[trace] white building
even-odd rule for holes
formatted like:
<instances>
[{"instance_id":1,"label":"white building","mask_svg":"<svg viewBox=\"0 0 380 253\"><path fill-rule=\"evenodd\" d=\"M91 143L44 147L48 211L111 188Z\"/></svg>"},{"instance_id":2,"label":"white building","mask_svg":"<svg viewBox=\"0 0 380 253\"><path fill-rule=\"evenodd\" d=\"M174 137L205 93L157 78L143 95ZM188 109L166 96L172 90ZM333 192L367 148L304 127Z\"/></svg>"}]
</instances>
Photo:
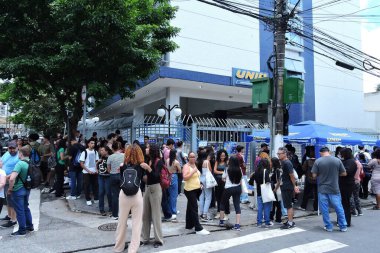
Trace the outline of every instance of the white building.
<instances>
[{"instance_id":1,"label":"white building","mask_svg":"<svg viewBox=\"0 0 380 253\"><path fill-rule=\"evenodd\" d=\"M173 0L172 4L178 7L177 16L171 23L182 30L174 40L180 47L165 57L165 63L156 74L146 81L136 92L135 98L122 100L118 97L111 99L101 108L95 110L90 114L99 116L101 120L132 116L133 123L140 122L147 115L154 115L161 104L168 105L178 104L185 115L225 118L240 118L258 122L267 122L266 107L252 110L252 96L251 85L237 85L232 82L233 68L258 72L268 74L268 68L266 63L273 50L273 33L267 30L264 24L252 18L231 12L193 0ZM375 113L364 113L363 77L360 71L351 71L336 66L334 61L308 50L293 46L287 44L286 53L286 68L305 79L305 103L290 105L290 124L306 120L313 120L333 126L355 129L363 128L363 122L367 122L365 127L379 132L380 128L375 122ZM359 0L354 0L307 12L302 16L306 22L357 48L361 49L361 23L349 23L333 20L320 19L321 14L342 14L355 12L360 9ZM320 50L320 45L307 43L297 36L288 33L289 41L295 41L314 50ZM250 1L238 0L242 3L256 5L262 9L273 9L271 1ZM313 1L304 1L299 9L310 10ZM290 0L290 8L298 1ZM322 1L316 1L316 5L320 5Z\"/></svg>"}]
</instances>

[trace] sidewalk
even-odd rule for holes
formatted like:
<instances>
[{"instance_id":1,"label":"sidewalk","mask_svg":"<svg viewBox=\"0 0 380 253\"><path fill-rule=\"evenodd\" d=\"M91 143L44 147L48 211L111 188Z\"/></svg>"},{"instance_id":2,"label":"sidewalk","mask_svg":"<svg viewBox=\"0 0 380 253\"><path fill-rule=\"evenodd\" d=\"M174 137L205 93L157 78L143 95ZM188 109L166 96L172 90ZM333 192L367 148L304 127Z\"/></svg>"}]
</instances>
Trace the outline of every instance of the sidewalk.
<instances>
[{"instance_id":1,"label":"sidewalk","mask_svg":"<svg viewBox=\"0 0 380 253\"><path fill-rule=\"evenodd\" d=\"M184 194L181 194L178 198L177 205L177 209L179 212L177 215L177 220L170 222L163 222L163 233L165 237L170 236L189 234L194 233L194 231L188 230L185 229L185 217L187 200ZM87 206L83 195L80 199L72 200L66 200L68 204L69 209L74 212L86 213L90 215L96 215L100 216L98 205L93 203L91 206ZM249 226L256 226L256 221L257 211L250 208L248 204L241 204L241 221L240 223L242 227ZM226 228L220 228L218 225L219 219L215 219L209 222L200 222L207 230L212 231L223 230ZM300 200L295 205L295 219L308 216L317 215L318 212L298 210ZM116 230L117 221L107 217L104 221L108 220L110 224L105 224L109 231ZM229 220L231 224L235 224L235 215L234 208L231 201ZM366 200L360 200L363 207L371 206L375 198L370 197ZM216 208L210 208L209 213L213 215L212 218L216 213ZM312 201L311 199L307 207L312 208ZM105 210L109 209L105 200ZM250 196L250 201L254 200L254 196ZM128 222L131 222L130 218Z\"/></svg>"}]
</instances>

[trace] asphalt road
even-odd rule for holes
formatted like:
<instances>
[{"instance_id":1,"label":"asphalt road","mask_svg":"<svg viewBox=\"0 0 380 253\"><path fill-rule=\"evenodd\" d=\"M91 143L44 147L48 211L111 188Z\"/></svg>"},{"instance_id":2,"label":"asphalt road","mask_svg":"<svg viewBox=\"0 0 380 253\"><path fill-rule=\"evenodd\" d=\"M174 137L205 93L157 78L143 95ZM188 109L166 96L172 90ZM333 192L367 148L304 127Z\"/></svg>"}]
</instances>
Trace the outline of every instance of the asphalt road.
<instances>
[{"instance_id":1,"label":"asphalt road","mask_svg":"<svg viewBox=\"0 0 380 253\"><path fill-rule=\"evenodd\" d=\"M364 209L364 216L352 218L352 227L345 233L339 232L337 228L334 232L330 233L323 230L322 216L311 216L296 219L296 229L282 231L276 225L269 229L256 228L252 225L242 227L242 231L221 230L214 226L208 226L207 228L214 231L209 236L202 236L191 234L183 228L183 224L165 224L165 245L155 250L152 245L142 246L138 252L161 252L165 253L188 252L194 253L199 252L220 252L224 253L265 252L285 253L292 252L304 253L308 252L369 252L380 252L378 237L380 230L380 211ZM9 236L13 229L0 229L0 236L4 237L0 241L0 252L12 253L25 252L31 253L68 252L83 252L90 253L111 252L114 241L114 231L99 231L98 226L116 222L107 217L69 211L66 201L52 198L45 198L41 202L35 198L31 204L34 213L39 215L39 220L35 219L35 225L39 229L23 238L13 238ZM331 214L332 220L336 219L334 214ZM39 194L33 196L38 199Z\"/></svg>"}]
</instances>

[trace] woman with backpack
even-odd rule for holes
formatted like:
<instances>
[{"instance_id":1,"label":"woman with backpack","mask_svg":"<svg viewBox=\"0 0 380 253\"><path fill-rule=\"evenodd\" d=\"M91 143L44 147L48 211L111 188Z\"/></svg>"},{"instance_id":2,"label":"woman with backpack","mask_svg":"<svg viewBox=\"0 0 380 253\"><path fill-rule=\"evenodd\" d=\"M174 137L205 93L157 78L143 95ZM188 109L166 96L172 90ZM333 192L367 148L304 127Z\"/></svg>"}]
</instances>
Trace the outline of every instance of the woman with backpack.
<instances>
[{"instance_id":1,"label":"woman with backpack","mask_svg":"<svg viewBox=\"0 0 380 253\"><path fill-rule=\"evenodd\" d=\"M149 154L150 156L150 162L149 166L150 170L146 172L147 176L146 188L143 200L143 213L142 222L143 220L142 236L143 244L149 244L151 224L152 222L154 231L155 241L153 245L155 249L163 245L162 223L161 216L161 212L162 190L160 183L160 179L161 171L164 165L163 161L160 158L160 147L156 144L150 144Z\"/></svg>"},{"instance_id":2,"label":"woman with backpack","mask_svg":"<svg viewBox=\"0 0 380 253\"><path fill-rule=\"evenodd\" d=\"M276 157L272 157L271 160L272 173L273 173L271 177L272 186L276 200L273 203L272 209L270 213L270 220L274 221L279 224L281 224L282 211L281 206L281 199L277 194L279 187L280 189L282 170L280 160Z\"/></svg>"},{"instance_id":3,"label":"woman with backpack","mask_svg":"<svg viewBox=\"0 0 380 253\"><path fill-rule=\"evenodd\" d=\"M171 149L169 154L169 158L166 161L166 165L171 175L171 180L170 185L168 190L169 192L169 211L170 209L172 215L171 219L173 220L176 219L177 209L176 205L177 207L178 186L178 174L181 173L181 167L179 161L176 159L177 155L177 150L175 149Z\"/></svg>"},{"instance_id":4,"label":"woman with backpack","mask_svg":"<svg viewBox=\"0 0 380 253\"><path fill-rule=\"evenodd\" d=\"M128 216L131 211L132 217L132 231L131 240L128 249L128 253L134 253L138 251L140 244L141 230L142 226L143 204L143 199L140 186L143 170L147 170L148 174L151 170L149 166L144 163L144 157L141 148L137 145L132 145L125 150L125 161L124 166L120 167L121 180L127 172L131 177L134 183L126 185L122 184L127 180L122 180L121 188L119 195L119 218L116 233L116 242L114 248L114 252L121 252L125 249L127 226Z\"/></svg>"}]
</instances>

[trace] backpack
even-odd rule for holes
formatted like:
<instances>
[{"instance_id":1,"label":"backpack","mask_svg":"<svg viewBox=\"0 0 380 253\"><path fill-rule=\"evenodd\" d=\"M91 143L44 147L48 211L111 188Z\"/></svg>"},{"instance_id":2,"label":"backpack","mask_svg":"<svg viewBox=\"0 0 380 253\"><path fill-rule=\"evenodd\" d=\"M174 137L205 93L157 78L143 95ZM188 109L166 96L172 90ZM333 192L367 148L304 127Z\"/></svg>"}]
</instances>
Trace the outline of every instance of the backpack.
<instances>
[{"instance_id":1,"label":"backpack","mask_svg":"<svg viewBox=\"0 0 380 253\"><path fill-rule=\"evenodd\" d=\"M30 161L28 161L28 170L25 182L20 176L20 174L19 173L18 177L22 182L24 186L27 190L30 190L36 188L40 185L42 179L42 175L40 169L37 165Z\"/></svg>"},{"instance_id":2,"label":"backpack","mask_svg":"<svg viewBox=\"0 0 380 253\"><path fill-rule=\"evenodd\" d=\"M41 159L41 158L38 152L35 148L32 147L31 150L29 158L30 158L30 162L38 166L39 166Z\"/></svg>"},{"instance_id":3,"label":"backpack","mask_svg":"<svg viewBox=\"0 0 380 253\"><path fill-rule=\"evenodd\" d=\"M160 174L160 184L162 189L168 189L171 183L171 174L167 168L165 164L164 162ZM159 159L157 159L155 163L155 169L156 169Z\"/></svg>"},{"instance_id":4,"label":"backpack","mask_svg":"<svg viewBox=\"0 0 380 253\"><path fill-rule=\"evenodd\" d=\"M138 173L137 171L132 165L128 164L129 165L124 165L124 169L120 175L120 187L124 193L124 194L128 196L132 196L136 194L139 190L141 181L139 177L138 178Z\"/></svg>"}]
</instances>

